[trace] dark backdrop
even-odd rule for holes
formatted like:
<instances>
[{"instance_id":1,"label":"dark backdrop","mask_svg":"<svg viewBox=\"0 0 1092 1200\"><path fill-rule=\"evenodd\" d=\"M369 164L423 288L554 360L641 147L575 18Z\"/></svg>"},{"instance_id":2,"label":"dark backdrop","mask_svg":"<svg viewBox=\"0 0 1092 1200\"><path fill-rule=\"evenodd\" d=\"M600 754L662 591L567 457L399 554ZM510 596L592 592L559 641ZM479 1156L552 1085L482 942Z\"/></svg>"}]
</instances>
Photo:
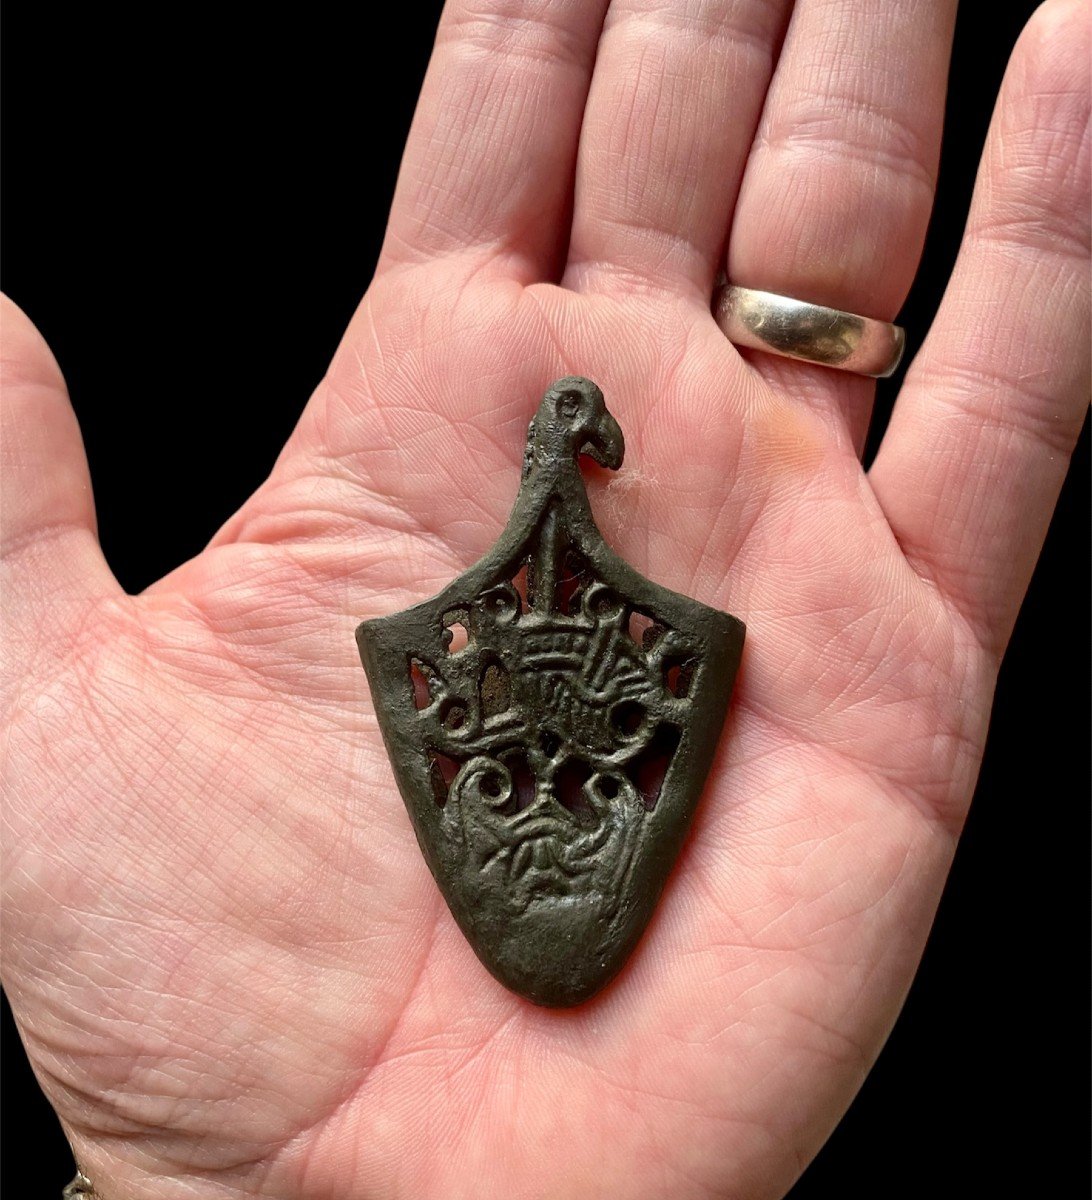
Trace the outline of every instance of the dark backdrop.
<instances>
[{"instance_id":1,"label":"dark backdrop","mask_svg":"<svg viewBox=\"0 0 1092 1200\"><path fill-rule=\"evenodd\" d=\"M259 6L249 22L226 20L233 6L157 6L125 12L97 5L57 7L12 1L7 10L4 287L44 330L66 373L91 457L105 554L126 587L136 591L195 551L263 477L321 372L374 267L398 162L434 30L435 5L408 4L378 27L369 5L350 16L318 3L292 9L288 21ZM1066 1194L1062 1176L1086 1163L1088 732L1088 428L1001 676L994 722L977 796L929 947L901 1020L851 1111L793 1192L791 1200ZM918 284L903 314L912 349L919 343L956 250L993 95L1015 37L1034 5L1023 0L964 0L959 23L938 207ZM7 1179L27 1165L41 1177L33 1195L55 1196L73 1168L55 1119L34 1082L5 1007L3 1076ZM889 407L896 380L882 387L880 413Z\"/></svg>"}]
</instances>

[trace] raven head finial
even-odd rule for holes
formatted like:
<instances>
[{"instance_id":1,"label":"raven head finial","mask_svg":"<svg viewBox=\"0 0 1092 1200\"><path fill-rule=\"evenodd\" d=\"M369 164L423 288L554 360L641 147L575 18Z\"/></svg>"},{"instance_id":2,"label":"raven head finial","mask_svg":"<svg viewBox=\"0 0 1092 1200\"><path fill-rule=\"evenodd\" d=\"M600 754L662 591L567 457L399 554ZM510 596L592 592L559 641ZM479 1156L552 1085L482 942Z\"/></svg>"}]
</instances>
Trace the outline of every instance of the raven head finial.
<instances>
[{"instance_id":1,"label":"raven head finial","mask_svg":"<svg viewBox=\"0 0 1092 1200\"><path fill-rule=\"evenodd\" d=\"M615 470L621 466L624 454L624 440L620 427L606 407L602 391L593 381L580 376L568 376L554 382L546 392L533 423L534 435L540 452L550 459L574 459L584 453L602 466Z\"/></svg>"}]
</instances>

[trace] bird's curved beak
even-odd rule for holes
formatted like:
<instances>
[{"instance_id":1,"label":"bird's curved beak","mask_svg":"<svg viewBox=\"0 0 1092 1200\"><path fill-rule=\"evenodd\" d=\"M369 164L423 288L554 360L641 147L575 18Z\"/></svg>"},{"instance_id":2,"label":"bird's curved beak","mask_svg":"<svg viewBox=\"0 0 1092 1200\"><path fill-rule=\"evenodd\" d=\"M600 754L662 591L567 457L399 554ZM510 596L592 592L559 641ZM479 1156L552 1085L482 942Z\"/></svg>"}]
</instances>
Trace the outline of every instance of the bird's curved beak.
<instances>
[{"instance_id":1,"label":"bird's curved beak","mask_svg":"<svg viewBox=\"0 0 1092 1200\"><path fill-rule=\"evenodd\" d=\"M580 448L580 453L587 455L600 465L615 471L621 466L624 455L624 439L620 426L610 413L604 411L597 422L588 438Z\"/></svg>"}]
</instances>

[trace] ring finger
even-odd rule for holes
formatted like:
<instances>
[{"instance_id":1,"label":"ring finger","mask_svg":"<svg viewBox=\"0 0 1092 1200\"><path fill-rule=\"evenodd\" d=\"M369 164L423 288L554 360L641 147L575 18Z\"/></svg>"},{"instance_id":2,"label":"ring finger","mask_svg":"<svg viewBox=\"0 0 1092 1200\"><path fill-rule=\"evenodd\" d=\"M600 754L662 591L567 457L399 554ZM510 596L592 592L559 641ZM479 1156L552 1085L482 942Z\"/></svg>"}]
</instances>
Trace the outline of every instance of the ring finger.
<instances>
[{"instance_id":1,"label":"ring finger","mask_svg":"<svg viewBox=\"0 0 1092 1200\"><path fill-rule=\"evenodd\" d=\"M732 282L887 320L893 319L906 297L920 257L933 202L956 0L798 0L765 104L729 231L727 273ZM873 393L872 382L760 354L751 359L760 371L839 415L858 446L866 433Z\"/></svg>"}]
</instances>

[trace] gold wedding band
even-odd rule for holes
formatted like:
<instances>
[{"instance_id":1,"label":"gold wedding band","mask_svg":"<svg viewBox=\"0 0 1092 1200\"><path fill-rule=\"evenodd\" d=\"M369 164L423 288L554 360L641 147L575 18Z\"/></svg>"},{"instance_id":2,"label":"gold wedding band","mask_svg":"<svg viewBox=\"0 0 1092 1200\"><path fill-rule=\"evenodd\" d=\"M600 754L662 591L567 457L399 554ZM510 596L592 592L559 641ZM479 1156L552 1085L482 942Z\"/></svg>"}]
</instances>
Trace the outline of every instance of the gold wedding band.
<instances>
[{"instance_id":1,"label":"gold wedding band","mask_svg":"<svg viewBox=\"0 0 1092 1200\"><path fill-rule=\"evenodd\" d=\"M725 284L713 296L713 314L721 330L733 344L872 377L887 377L897 368L905 346L905 330L893 324L767 292Z\"/></svg>"}]
</instances>

